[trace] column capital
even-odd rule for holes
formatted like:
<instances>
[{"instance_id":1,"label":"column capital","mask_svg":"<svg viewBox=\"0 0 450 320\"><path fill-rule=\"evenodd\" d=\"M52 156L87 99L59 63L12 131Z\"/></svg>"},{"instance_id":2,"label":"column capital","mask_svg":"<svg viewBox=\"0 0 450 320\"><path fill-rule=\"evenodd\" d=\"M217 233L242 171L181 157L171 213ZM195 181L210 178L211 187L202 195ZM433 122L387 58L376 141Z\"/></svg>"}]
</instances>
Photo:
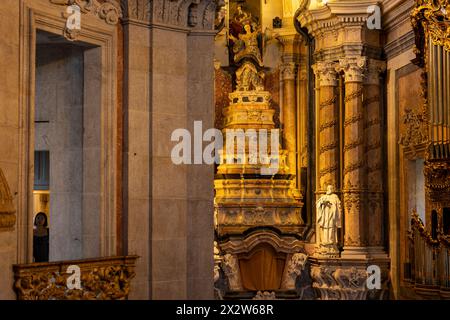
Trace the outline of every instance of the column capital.
<instances>
[{"instance_id":1,"label":"column capital","mask_svg":"<svg viewBox=\"0 0 450 320\"><path fill-rule=\"evenodd\" d=\"M367 57L350 57L348 58L340 59L336 69L338 72L343 71L345 75L345 83L356 82L363 82L364 78L364 74L367 66Z\"/></svg>"},{"instance_id":2,"label":"column capital","mask_svg":"<svg viewBox=\"0 0 450 320\"><path fill-rule=\"evenodd\" d=\"M367 64L367 70L366 72L365 83L371 85L379 85L380 83L380 74L386 71L387 65L385 61L376 60L370 59Z\"/></svg>"},{"instance_id":3,"label":"column capital","mask_svg":"<svg viewBox=\"0 0 450 320\"><path fill-rule=\"evenodd\" d=\"M286 62L281 64L280 69L282 77L282 80L295 80L296 78L297 73L298 69L298 64L294 62Z\"/></svg>"},{"instance_id":4,"label":"column capital","mask_svg":"<svg viewBox=\"0 0 450 320\"><path fill-rule=\"evenodd\" d=\"M294 33L278 34L274 37L282 44L283 50L283 56L299 56L300 54L299 49L304 40L302 36L296 32Z\"/></svg>"},{"instance_id":5,"label":"column capital","mask_svg":"<svg viewBox=\"0 0 450 320\"><path fill-rule=\"evenodd\" d=\"M317 62L316 64L312 66L314 72L318 80L321 87L326 86L336 86L338 85L338 81L336 67L336 63L334 62Z\"/></svg>"}]
</instances>

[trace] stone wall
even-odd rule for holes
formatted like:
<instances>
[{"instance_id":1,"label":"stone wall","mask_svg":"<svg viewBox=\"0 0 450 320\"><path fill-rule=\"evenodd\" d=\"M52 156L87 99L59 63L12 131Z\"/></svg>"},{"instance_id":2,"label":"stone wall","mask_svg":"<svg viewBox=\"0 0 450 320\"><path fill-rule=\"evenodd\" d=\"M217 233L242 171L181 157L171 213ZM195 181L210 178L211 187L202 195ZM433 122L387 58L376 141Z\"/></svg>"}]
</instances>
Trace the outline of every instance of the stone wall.
<instances>
[{"instance_id":1,"label":"stone wall","mask_svg":"<svg viewBox=\"0 0 450 320\"><path fill-rule=\"evenodd\" d=\"M14 201L15 208L18 208L19 175L24 173L19 173L19 163L20 159L19 146L19 131L24 129L21 124L21 120L23 115L19 113L19 89L18 85L19 81L19 8L20 2L13 0L0 1L0 57L0 74L2 74L3 84L0 89L1 110L0 115L0 164L10 188ZM13 286L13 279L12 264L17 261L17 225L25 222L18 220L14 230L0 231L0 299L14 299Z\"/></svg>"}]
</instances>

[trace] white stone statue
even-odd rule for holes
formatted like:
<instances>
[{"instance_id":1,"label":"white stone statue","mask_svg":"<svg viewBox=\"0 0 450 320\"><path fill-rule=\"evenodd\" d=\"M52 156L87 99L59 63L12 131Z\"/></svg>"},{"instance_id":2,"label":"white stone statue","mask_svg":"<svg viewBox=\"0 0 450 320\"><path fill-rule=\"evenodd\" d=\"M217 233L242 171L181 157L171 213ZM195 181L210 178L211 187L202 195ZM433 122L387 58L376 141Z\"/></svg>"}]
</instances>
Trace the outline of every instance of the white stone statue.
<instances>
[{"instance_id":1,"label":"white stone statue","mask_svg":"<svg viewBox=\"0 0 450 320\"><path fill-rule=\"evenodd\" d=\"M339 251L337 246L338 242L337 234L338 228L342 228L342 215L341 202L336 194L334 194L334 188L330 184L327 188L327 193L318 200L316 205L317 209L318 240L319 250L319 254L332 255L338 255Z\"/></svg>"}]
</instances>

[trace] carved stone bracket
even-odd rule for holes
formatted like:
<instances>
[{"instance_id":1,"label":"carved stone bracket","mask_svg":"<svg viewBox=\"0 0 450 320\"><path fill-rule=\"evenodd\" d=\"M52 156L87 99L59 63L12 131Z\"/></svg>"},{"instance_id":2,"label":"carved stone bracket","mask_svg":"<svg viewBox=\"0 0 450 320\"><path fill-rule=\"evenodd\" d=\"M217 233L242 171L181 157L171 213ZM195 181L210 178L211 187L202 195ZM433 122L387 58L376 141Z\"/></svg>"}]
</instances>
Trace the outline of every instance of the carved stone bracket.
<instances>
[{"instance_id":1,"label":"carved stone bracket","mask_svg":"<svg viewBox=\"0 0 450 320\"><path fill-rule=\"evenodd\" d=\"M287 290L295 290L296 280L301 274L304 270L308 257L305 253L294 253L288 261L285 272L283 277L282 284L281 288Z\"/></svg>"},{"instance_id":2,"label":"carved stone bracket","mask_svg":"<svg viewBox=\"0 0 450 320\"><path fill-rule=\"evenodd\" d=\"M242 284L239 265L238 259L236 255L228 254L223 255L222 268L228 280L229 286L229 290L232 291L239 291L243 289Z\"/></svg>"},{"instance_id":3,"label":"carved stone bracket","mask_svg":"<svg viewBox=\"0 0 450 320\"><path fill-rule=\"evenodd\" d=\"M16 220L15 212L16 212L14 207L13 200L8 184L4 175L0 168L0 231L5 230L9 230L13 228L15 224Z\"/></svg>"}]
</instances>

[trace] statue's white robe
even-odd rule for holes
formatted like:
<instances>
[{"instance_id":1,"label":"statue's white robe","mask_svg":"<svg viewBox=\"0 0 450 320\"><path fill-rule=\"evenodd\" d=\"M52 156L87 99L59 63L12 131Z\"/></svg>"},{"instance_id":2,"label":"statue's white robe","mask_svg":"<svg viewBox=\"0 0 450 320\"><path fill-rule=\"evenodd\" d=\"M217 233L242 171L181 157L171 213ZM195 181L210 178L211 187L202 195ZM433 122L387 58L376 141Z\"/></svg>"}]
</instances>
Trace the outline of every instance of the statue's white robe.
<instances>
[{"instance_id":1,"label":"statue's white robe","mask_svg":"<svg viewBox=\"0 0 450 320\"><path fill-rule=\"evenodd\" d=\"M337 237L337 229L342 227L342 217L341 202L336 194L322 196L317 202L317 223L320 228L321 235L320 242L321 245L336 245L338 240ZM325 205L328 202L332 204L329 206Z\"/></svg>"}]
</instances>

